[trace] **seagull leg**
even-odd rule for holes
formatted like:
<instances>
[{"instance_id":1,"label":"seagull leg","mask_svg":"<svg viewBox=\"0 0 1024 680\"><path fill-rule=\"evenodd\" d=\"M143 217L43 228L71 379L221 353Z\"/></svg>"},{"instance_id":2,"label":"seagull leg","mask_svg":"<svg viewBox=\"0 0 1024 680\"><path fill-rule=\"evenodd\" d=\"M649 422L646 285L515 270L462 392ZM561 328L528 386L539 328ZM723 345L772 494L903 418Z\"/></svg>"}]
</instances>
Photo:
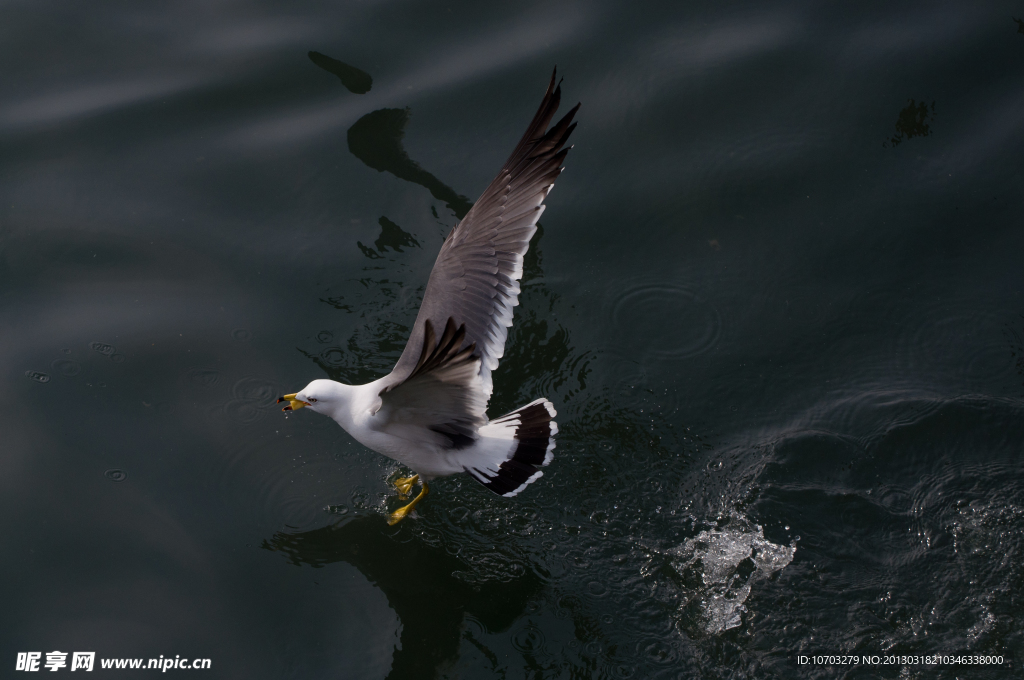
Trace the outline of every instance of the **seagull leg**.
<instances>
[{"instance_id":1,"label":"seagull leg","mask_svg":"<svg viewBox=\"0 0 1024 680\"><path fill-rule=\"evenodd\" d=\"M389 525L394 525L406 517L414 508L428 493L428 485L423 481L421 492L407 505L400 508L392 513L389 517L388 521Z\"/></svg>"},{"instance_id":2,"label":"seagull leg","mask_svg":"<svg viewBox=\"0 0 1024 680\"><path fill-rule=\"evenodd\" d=\"M405 478L400 477L393 480L393 485L398 489L401 500L407 498L413 487L419 480L419 475L415 475Z\"/></svg>"}]
</instances>

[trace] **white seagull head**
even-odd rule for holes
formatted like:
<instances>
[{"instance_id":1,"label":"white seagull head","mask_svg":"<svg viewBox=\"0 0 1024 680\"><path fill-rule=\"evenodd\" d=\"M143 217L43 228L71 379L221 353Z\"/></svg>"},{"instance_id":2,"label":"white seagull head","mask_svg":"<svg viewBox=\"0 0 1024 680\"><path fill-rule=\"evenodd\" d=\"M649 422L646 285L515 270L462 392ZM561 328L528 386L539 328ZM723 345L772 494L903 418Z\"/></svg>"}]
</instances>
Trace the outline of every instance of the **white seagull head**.
<instances>
[{"instance_id":1,"label":"white seagull head","mask_svg":"<svg viewBox=\"0 0 1024 680\"><path fill-rule=\"evenodd\" d=\"M339 407L349 402L348 386L331 380L318 379L313 381L297 393L285 395L278 399L278 403L289 402L282 411L293 411L308 407L311 410L328 415L337 411Z\"/></svg>"}]
</instances>

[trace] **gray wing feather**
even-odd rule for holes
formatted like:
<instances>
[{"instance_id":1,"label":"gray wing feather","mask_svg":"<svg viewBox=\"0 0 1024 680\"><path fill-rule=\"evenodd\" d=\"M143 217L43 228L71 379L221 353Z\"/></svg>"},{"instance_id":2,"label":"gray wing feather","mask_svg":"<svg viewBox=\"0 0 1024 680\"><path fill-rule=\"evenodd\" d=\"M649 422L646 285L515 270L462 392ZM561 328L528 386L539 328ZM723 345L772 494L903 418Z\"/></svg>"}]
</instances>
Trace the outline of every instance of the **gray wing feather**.
<instances>
[{"instance_id":1,"label":"gray wing feather","mask_svg":"<svg viewBox=\"0 0 1024 680\"><path fill-rule=\"evenodd\" d=\"M427 328L447 328L450 321L465 331L462 348L475 345L474 355L480 357L479 383L485 402L492 390L491 375L503 354L508 329L512 324L512 310L518 304L524 257L544 207L543 203L560 171L569 149L564 146L575 126L573 119L579 104L548 130L549 125L559 105L561 93L554 74L535 117L498 175L487 188L461 223L454 228L444 243L430 275L422 303L407 345L394 370L384 381L383 392L394 389L414 375L424 353L431 350L423 345Z\"/></svg>"},{"instance_id":2,"label":"gray wing feather","mask_svg":"<svg viewBox=\"0 0 1024 680\"><path fill-rule=\"evenodd\" d=\"M457 328L450 318L440 338L436 338L433 326L429 320L425 324L422 346L417 363L407 378L401 383L381 393L381 416L391 434L416 441L427 440L445 448L458 448L477 438L477 430L487 423L486 411L487 397L482 388L479 368L480 362L474 343L464 347L466 333L464 327Z\"/></svg>"}]
</instances>

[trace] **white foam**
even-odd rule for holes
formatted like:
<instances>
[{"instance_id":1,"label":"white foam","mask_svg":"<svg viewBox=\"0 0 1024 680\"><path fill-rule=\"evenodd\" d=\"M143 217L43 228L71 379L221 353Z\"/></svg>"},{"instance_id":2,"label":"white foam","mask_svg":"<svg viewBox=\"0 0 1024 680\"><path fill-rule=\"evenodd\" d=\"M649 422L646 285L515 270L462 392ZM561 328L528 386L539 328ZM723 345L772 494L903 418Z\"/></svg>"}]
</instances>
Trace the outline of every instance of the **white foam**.
<instances>
[{"instance_id":1,"label":"white foam","mask_svg":"<svg viewBox=\"0 0 1024 680\"><path fill-rule=\"evenodd\" d=\"M702 626L707 633L715 634L739 626L746 608L744 604L751 592L754 585L765 580L788 565L795 557L796 545L777 545L765 539L762 527L739 515L732 515L726 525L702 531L679 547L668 551L672 568L682 576L695 571L700 574L701 583L688 594L684 607L697 604L703 615Z\"/></svg>"}]
</instances>

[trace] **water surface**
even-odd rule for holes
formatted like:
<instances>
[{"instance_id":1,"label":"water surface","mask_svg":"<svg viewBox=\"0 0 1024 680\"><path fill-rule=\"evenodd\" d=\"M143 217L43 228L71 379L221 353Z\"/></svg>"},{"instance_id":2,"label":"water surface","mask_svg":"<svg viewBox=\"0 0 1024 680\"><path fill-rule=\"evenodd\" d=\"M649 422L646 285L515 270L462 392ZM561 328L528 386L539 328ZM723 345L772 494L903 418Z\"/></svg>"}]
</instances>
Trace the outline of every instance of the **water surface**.
<instances>
[{"instance_id":1,"label":"water surface","mask_svg":"<svg viewBox=\"0 0 1024 680\"><path fill-rule=\"evenodd\" d=\"M1024 652L1024 273L1024 67L1023 9L1010 3L725 3L525 3L521 5L377 3L84 4L6 2L1 31L6 80L0 96L1 539L0 664L25 651L95 651L98 657L208 657L207 678L568 678L1013 677ZM542 480L516 499L497 498L465 476L438 481L416 519L387 527L395 466L314 413L281 414L273 400L320 377L363 383L389 371L402 350L440 242L498 170L532 115L556 63L567 105L582 101L574 145L528 256L522 294L490 407L495 415L545 395L560 411L557 456ZM799 666L799 654L1002 654L1002 667Z\"/></svg>"}]
</instances>

